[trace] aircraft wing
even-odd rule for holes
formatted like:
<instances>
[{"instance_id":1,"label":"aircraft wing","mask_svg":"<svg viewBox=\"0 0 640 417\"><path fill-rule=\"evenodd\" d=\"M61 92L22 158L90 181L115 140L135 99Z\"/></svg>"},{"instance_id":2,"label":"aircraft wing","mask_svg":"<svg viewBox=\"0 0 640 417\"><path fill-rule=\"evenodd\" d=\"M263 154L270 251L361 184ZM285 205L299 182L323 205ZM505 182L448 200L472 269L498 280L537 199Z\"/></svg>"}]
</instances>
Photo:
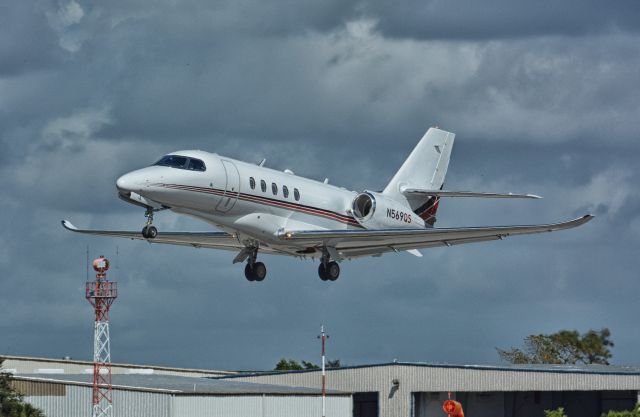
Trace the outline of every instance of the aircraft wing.
<instances>
[{"instance_id":1,"label":"aircraft wing","mask_svg":"<svg viewBox=\"0 0 640 417\"><path fill-rule=\"evenodd\" d=\"M66 220L62 220L62 224L65 229L75 232L85 234L103 236L126 238L134 240L145 240L152 243L159 243L188 246L229 250L236 251L243 249L245 246L239 242L235 236L224 232L159 232L155 238L151 239L147 239L142 236L141 232L125 231L91 230L79 229Z\"/></svg>"},{"instance_id":2,"label":"aircraft wing","mask_svg":"<svg viewBox=\"0 0 640 417\"><path fill-rule=\"evenodd\" d=\"M335 249L342 258L346 258L380 254L386 252L454 245L502 239L509 236L549 232L577 227L591 220L593 215L586 215L580 218L560 223L536 225L483 227L428 229L388 229L366 230L339 230L285 231L278 234L281 240L316 247L325 247Z\"/></svg>"}]
</instances>

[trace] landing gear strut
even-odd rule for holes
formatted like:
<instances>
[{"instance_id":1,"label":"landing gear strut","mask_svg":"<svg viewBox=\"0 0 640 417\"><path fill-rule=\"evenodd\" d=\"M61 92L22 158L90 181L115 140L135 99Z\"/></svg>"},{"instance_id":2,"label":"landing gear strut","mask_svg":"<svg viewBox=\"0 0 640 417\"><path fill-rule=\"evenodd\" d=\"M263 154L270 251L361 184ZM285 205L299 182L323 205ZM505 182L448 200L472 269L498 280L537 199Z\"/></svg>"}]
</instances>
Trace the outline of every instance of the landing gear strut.
<instances>
[{"instance_id":1,"label":"landing gear strut","mask_svg":"<svg viewBox=\"0 0 640 417\"><path fill-rule=\"evenodd\" d=\"M324 253L321 259L321 262L318 269L318 273L321 280L325 281L329 280L334 281L338 279L340 272L340 268L338 263L330 260L330 257L328 253Z\"/></svg>"},{"instance_id":2,"label":"landing gear strut","mask_svg":"<svg viewBox=\"0 0 640 417\"><path fill-rule=\"evenodd\" d=\"M142 230L142 236L147 239L152 239L156 237L158 233L157 228L152 225L153 221L153 209L149 207L146 209L145 216L147 219L146 224Z\"/></svg>"},{"instance_id":3,"label":"landing gear strut","mask_svg":"<svg viewBox=\"0 0 640 417\"><path fill-rule=\"evenodd\" d=\"M257 254L257 248L249 255L245 269L245 276L248 281L263 281L265 278L267 273L266 266L261 262L256 262Z\"/></svg>"}]
</instances>

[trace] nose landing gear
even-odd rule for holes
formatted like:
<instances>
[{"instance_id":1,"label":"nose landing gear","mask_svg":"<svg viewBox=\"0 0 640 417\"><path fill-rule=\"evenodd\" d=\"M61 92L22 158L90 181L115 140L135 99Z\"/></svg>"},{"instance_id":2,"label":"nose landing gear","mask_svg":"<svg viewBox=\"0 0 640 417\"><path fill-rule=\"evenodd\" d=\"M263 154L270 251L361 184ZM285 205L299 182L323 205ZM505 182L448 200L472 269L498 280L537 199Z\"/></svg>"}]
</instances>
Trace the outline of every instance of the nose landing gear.
<instances>
[{"instance_id":1,"label":"nose landing gear","mask_svg":"<svg viewBox=\"0 0 640 417\"><path fill-rule=\"evenodd\" d=\"M153 209L149 207L145 211L145 216L147 219L146 224L142 230L142 236L147 239L153 239L157 236L158 232L156 227L152 225L153 221Z\"/></svg>"}]
</instances>

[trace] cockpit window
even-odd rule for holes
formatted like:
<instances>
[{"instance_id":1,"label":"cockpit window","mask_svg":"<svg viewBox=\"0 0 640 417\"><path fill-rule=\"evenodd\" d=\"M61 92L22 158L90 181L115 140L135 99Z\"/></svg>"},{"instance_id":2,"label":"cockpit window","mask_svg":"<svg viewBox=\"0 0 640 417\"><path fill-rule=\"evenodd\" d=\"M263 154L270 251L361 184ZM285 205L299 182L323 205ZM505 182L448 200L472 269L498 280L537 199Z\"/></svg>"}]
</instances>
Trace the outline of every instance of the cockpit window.
<instances>
[{"instance_id":1,"label":"cockpit window","mask_svg":"<svg viewBox=\"0 0 640 417\"><path fill-rule=\"evenodd\" d=\"M159 160L153 165L166 166L176 168L182 168L184 169L187 162L188 158L182 156L174 155L166 155Z\"/></svg>"},{"instance_id":2,"label":"cockpit window","mask_svg":"<svg viewBox=\"0 0 640 417\"><path fill-rule=\"evenodd\" d=\"M198 159L190 158L189 161L188 168L189 170L200 171L205 171L206 169L203 161L202 161Z\"/></svg>"},{"instance_id":3,"label":"cockpit window","mask_svg":"<svg viewBox=\"0 0 640 417\"><path fill-rule=\"evenodd\" d=\"M203 161L198 159L177 155L166 155L154 164L158 166L163 166L181 169L185 169L195 171L206 171L206 167Z\"/></svg>"}]
</instances>

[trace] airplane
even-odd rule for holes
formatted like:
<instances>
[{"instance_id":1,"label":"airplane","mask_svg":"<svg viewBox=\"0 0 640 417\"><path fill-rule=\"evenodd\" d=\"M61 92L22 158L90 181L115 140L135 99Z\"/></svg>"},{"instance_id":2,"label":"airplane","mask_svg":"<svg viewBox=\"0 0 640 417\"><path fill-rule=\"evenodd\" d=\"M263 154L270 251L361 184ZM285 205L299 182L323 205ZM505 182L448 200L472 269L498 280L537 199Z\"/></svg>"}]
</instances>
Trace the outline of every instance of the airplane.
<instances>
[{"instance_id":1,"label":"airplane","mask_svg":"<svg viewBox=\"0 0 640 417\"><path fill-rule=\"evenodd\" d=\"M143 240L150 242L237 251L233 264L246 261L245 276L248 281L263 281L267 273L264 263L257 261L258 253L286 255L302 258L319 259L318 275L324 281L335 281L340 275L339 262L348 259L405 251L420 257L419 249L502 239L509 236L555 231L577 227L591 220L593 216L588 214L576 219L560 223L535 225L449 228L434 228L440 198L484 198L537 199L542 197L531 194L495 193L445 190L443 186L455 137L454 133L432 127L424 135L383 191L354 191L295 175L291 170L278 171L264 166L264 158L258 165L199 150L180 151L167 154L150 166L127 173L116 180L119 198L145 209L146 223L142 231L82 230L64 219L61 224L70 231L87 234ZM166 210L200 219L221 230L205 232L159 232L153 224L154 213Z\"/></svg>"}]
</instances>

